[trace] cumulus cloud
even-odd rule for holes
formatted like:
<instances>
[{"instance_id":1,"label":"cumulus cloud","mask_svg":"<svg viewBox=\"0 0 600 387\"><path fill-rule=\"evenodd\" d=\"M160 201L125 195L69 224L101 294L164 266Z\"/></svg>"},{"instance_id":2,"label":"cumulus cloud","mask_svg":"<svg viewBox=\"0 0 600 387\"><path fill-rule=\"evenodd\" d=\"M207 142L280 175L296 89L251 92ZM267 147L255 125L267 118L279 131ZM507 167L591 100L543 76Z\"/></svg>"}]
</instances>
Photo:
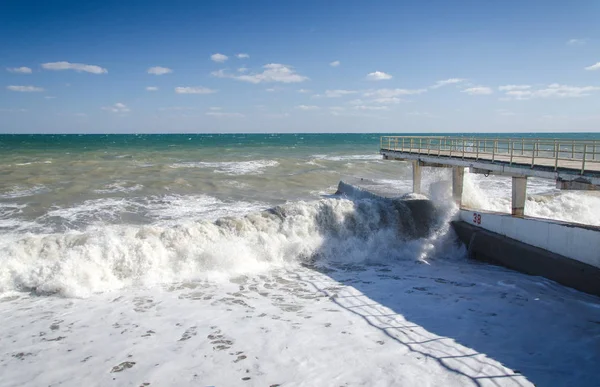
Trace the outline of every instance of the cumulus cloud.
<instances>
[{"instance_id":1,"label":"cumulus cloud","mask_svg":"<svg viewBox=\"0 0 600 387\"><path fill-rule=\"evenodd\" d=\"M388 80L393 78L392 75L379 71L374 71L376 72L369 73L366 78L367 80L376 81L384 80Z\"/></svg>"},{"instance_id":2,"label":"cumulus cloud","mask_svg":"<svg viewBox=\"0 0 600 387\"><path fill-rule=\"evenodd\" d=\"M242 59L246 59L250 57L249 54L245 53L240 53L236 55L237 58Z\"/></svg>"},{"instance_id":3,"label":"cumulus cloud","mask_svg":"<svg viewBox=\"0 0 600 387\"><path fill-rule=\"evenodd\" d=\"M403 89L397 88L395 89L384 89L370 90L365 92L364 95L365 97L384 98L389 98L401 96L406 95L416 95L424 93L428 90L424 89Z\"/></svg>"},{"instance_id":4,"label":"cumulus cloud","mask_svg":"<svg viewBox=\"0 0 600 387\"><path fill-rule=\"evenodd\" d=\"M164 67L159 66L155 66L148 69L147 72L148 74L157 75L162 75L174 72L172 70L172 69Z\"/></svg>"},{"instance_id":5,"label":"cumulus cloud","mask_svg":"<svg viewBox=\"0 0 600 387\"><path fill-rule=\"evenodd\" d=\"M176 87L175 89L175 93L180 94L208 94L215 93L217 90L212 89L204 87Z\"/></svg>"},{"instance_id":6,"label":"cumulus cloud","mask_svg":"<svg viewBox=\"0 0 600 387\"><path fill-rule=\"evenodd\" d=\"M94 74L103 74L108 72L108 70L99 66L95 65L84 64L78 63L72 63L64 61L58 62L51 62L42 64L42 68L49 70L59 71L60 70L73 70L79 72L86 72Z\"/></svg>"},{"instance_id":7,"label":"cumulus cloud","mask_svg":"<svg viewBox=\"0 0 600 387\"><path fill-rule=\"evenodd\" d=\"M153 86L150 86L146 87L146 90L149 91L157 91L158 89L158 87Z\"/></svg>"},{"instance_id":8,"label":"cumulus cloud","mask_svg":"<svg viewBox=\"0 0 600 387\"><path fill-rule=\"evenodd\" d=\"M298 108L296 109L307 111L315 110L319 110L320 109L318 106L310 105L300 105L295 107Z\"/></svg>"},{"instance_id":9,"label":"cumulus cloud","mask_svg":"<svg viewBox=\"0 0 600 387\"><path fill-rule=\"evenodd\" d=\"M292 66L280 64L272 63L263 66L264 71L260 73L239 75L231 74L228 73L224 70L220 70L212 72L212 76L220 78L230 78L256 84L264 82L298 83L308 80L308 78L297 73Z\"/></svg>"},{"instance_id":10,"label":"cumulus cloud","mask_svg":"<svg viewBox=\"0 0 600 387\"><path fill-rule=\"evenodd\" d=\"M130 112L130 110L125 104L118 102L111 106L100 108L103 110L115 113L125 113Z\"/></svg>"},{"instance_id":11,"label":"cumulus cloud","mask_svg":"<svg viewBox=\"0 0 600 387\"><path fill-rule=\"evenodd\" d=\"M596 64L586 67L585 70L600 70L600 62L597 62Z\"/></svg>"},{"instance_id":12,"label":"cumulus cloud","mask_svg":"<svg viewBox=\"0 0 600 387\"><path fill-rule=\"evenodd\" d=\"M300 89L296 91L299 93L310 93L311 91L312 90L304 89Z\"/></svg>"},{"instance_id":13,"label":"cumulus cloud","mask_svg":"<svg viewBox=\"0 0 600 387\"><path fill-rule=\"evenodd\" d=\"M241 73L246 73L248 70L249 69L245 67L241 67L236 70Z\"/></svg>"},{"instance_id":14,"label":"cumulus cloud","mask_svg":"<svg viewBox=\"0 0 600 387\"><path fill-rule=\"evenodd\" d=\"M449 79L437 81L432 87L431 85L431 89L436 89L447 85L456 84L460 83L465 81L465 79L457 78L451 78Z\"/></svg>"},{"instance_id":15,"label":"cumulus cloud","mask_svg":"<svg viewBox=\"0 0 600 387\"><path fill-rule=\"evenodd\" d=\"M488 95L493 93L493 91L491 88L482 86L478 86L476 87L468 88L461 91L461 92L466 93L470 95Z\"/></svg>"},{"instance_id":16,"label":"cumulus cloud","mask_svg":"<svg viewBox=\"0 0 600 387\"><path fill-rule=\"evenodd\" d=\"M332 67L336 67L340 66L341 62L339 61L334 61L328 64Z\"/></svg>"},{"instance_id":17,"label":"cumulus cloud","mask_svg":"<svg viewBox=\"0 0 600 387\"><path fill-rule=\"evenodd\" d=\"M498 90L503 91L525 90L531 89L531 86L529 85L503 85L505 86L500 86L499 85Z\"/></svg>"},{"instance_id":18,"label":"cumulus cloud","mask_svg":"<svg viewBox=\"0 0 600 387\"><path fill-rule=\"evenodd\" d=\"M25 86L9 85L11 86L7 86L7 89L12 91L21 92L43 92L44 88L33 86Z\"/></svg>"},{"instance_id":19,"label":"cumulus cloud","mask_svg":"<svg viewBox=\"0 0 600 387\"><path fill-rule=\"evenodd\" d=\"M228 60L228 56L218 53L214 53L216 54L211 55L210 59L213 61L218 63L222 63Z\"/></svg>"},{"instance_id":20,"label":"cumulus cloud","mask_svg":"<svg viewBox=\"0 0 600 387\"><path fill-rule=\"evenodd\" d=\"M7 67L7 71L14 73L31 74L32 73L32 69L28 67L26 67L22 66L24 67L8 68Z\"/></svg>"},{"instance_id":21,"label":"cumulus cloud","mask_svg":"<svg viewBox=\"0 0 600 387\"><path fill-rule=\"evenodd\" d=\"M519 100L526 100L536 98L576 98L588 96L593 92L600 91L600 87L596 86L584 86L582 87L556 84L555 83L539 89L525 90L512 90L505 93L507 97Z\"/></svg>"},{"instance_id":22,"label":"cumulus cloud","mask_svg":"<svg viewBox=\"0 0 600 387\"><path fill-rule=\"evenodd\" d=\"M586 39L571 39L567 41L567 45L572 46L581 46L586 44Z\"/></svg>"}]
</instances>

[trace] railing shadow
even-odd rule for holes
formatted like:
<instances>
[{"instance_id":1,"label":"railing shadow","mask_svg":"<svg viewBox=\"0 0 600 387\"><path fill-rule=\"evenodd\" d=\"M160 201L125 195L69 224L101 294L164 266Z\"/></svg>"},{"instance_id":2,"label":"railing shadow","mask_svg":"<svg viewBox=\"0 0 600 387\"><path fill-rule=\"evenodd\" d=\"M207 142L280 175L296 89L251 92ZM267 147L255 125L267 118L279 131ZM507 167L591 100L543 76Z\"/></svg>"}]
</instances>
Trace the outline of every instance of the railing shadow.
<instances>
[{"instance_id":1,"label":"railing shadow","mask_svg":"<svg viewBox=\"0 0 600 387\"><path fill-rule=\"evenodd\" d=\"M524 386L534 384L538 386L597 386L596 370L600 360L600 300L536 277L531 277L502 268L460 260L453 261L434 259L426 263L409 256L403 261L389 262L384 258L365 257L365 262L360 264L330 263L323 268L313 265L314 275L297 274L299 279L309 284L340 307L357 316L414 355L432 360L442 368L464 378L465 382L478 386ZM334 245L340 243L339 238L324 238L322 252L336 251ZM331 289L330 278L345 286L338 289ZM590 303L598 304L599 308L589 307ZM341 222L355 222L347 219Z\"/></svg>"}]
</instances>

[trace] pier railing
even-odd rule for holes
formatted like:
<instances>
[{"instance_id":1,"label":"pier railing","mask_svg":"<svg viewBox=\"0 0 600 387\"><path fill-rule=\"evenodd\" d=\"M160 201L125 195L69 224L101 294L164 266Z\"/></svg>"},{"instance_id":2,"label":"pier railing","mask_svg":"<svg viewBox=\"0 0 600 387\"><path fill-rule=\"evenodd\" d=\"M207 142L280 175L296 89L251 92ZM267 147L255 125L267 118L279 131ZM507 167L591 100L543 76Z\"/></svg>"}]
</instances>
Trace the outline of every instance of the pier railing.
<instances>
[{"instance_id":1,"label":"pier railing","mask_svg":"<svg viewBox=\"0 0 600 387\"><path fill-rule=\"evenodd\" d=\"M549 139L535 138L506 138L470 137L417 136L381 136L380 145L381 150L415 153L432 156L468 159L524 165L552 167L555 171L559 168L578 169L582 175L585 171L600 171L600 140Z\"/></svg>"}]
</instances>

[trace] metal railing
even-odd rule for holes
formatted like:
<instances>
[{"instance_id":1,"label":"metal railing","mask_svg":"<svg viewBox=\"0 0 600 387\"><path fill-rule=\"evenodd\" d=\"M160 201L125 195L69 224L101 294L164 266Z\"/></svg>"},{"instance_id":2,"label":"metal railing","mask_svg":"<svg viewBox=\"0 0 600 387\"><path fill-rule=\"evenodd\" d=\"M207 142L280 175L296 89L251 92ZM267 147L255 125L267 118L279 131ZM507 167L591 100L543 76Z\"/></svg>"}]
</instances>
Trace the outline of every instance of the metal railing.
<instances>
[{"instance_id":1,"label":"metal railing","mask_svg":"<svg viewBox=\"0 0 600 387\"><path fill-rule=\"evenodd\" d=\"M382 136L380 140L380 147L382 151L387 150L441 157L448 157L506 163L522 165L553 167L554 171L560 168L577 169L582 175L586 171L600 172L600 140L551 139L535 138L507 138L473 137L417 136Z\"/></svg>"}]
</instances>

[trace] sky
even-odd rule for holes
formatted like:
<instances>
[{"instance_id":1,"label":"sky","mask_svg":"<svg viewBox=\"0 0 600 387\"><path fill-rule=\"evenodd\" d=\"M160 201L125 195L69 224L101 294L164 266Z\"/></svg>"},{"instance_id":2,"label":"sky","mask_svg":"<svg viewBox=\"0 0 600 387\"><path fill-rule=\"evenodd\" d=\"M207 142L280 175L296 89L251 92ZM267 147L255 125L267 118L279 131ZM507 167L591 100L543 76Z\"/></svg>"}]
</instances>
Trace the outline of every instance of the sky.
<instances>
[{"instance_id":1,"label":"sky","mask_svg":"<svg viewBox=\"0 0 600 387\"><path fill-rule=\"evenodd\" d=\"M0 133L83 133L352 132L600 132L600 0L415 1L295 0L112 1L47 1L7 0L0 2Z\"/></svg>"}]
</instances>

